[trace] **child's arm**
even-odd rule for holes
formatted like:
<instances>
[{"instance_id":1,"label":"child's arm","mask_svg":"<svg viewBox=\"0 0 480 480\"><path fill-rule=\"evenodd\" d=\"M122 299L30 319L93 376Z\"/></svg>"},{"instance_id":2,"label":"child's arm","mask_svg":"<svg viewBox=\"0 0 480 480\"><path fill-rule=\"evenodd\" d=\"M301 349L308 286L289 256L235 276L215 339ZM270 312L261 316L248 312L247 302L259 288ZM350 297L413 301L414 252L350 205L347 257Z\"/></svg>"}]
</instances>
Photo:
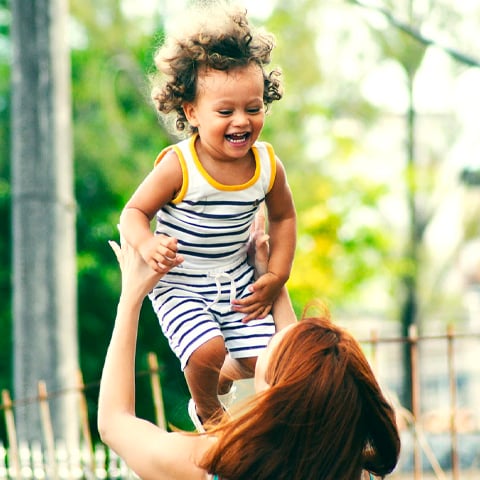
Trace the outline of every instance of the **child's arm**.
<instances>
[{"instance_id":1,"label":"child's arm","mask_svg":"<svg viewBox=\"0 0 480 480\"><path fill-rule=\"evenodd\" d=\"M244 299L234 301L235 309L246 314L244 321L248 321L254 318L264 318L271 309L273 302L288 279L292 266L296 242L296 214L292 195L286 179L285 171L282 164L277 159L277 172L274 184L266 199L268 214L270 253L267 270L251 287L252 295Z\"/></svg>"},{"instance_id":2,"label":"child's arm","mask_svg":"<svg viewBox=\"0 0 480 480\"><path fill-rule=\"evenodd\" d=\"M155 236L151 229L151 221L160 208L169 201L173 199L182 186L182 171L176 153L171 151L162 160L149 174L137 189L124 208L120 218L120 226L127 242L139 251L144 260L154 270L159 273L163 272L175 262L177 257L177 247L176 242L170 242L168 237L161 235Z\"/></svg>"}]
</instances>

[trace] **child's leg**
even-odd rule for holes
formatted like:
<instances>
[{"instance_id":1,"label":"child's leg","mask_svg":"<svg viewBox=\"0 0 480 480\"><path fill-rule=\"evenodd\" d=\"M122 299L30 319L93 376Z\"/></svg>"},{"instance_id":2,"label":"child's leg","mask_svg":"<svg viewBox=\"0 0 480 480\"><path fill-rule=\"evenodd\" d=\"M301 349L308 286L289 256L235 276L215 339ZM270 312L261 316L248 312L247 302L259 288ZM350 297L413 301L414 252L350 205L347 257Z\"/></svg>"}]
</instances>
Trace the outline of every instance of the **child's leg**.
<instances>
[{"instance_id":1,"label":"child's leg","mask_svg":"<svg viewBox=\"0 0 480 480\"><path fill-rule=\"evenodd\" d=\"M232 385L233 381L242 379L251 378L254 376L255 368L257 357L233 358L228 354L219 375L218 384L218 394L223 395L229 392Z\"/></svg>"},{"instance_id":2,"label":"child's leg","mask_svg":"<svg viewBox=\"0 0 480 480\"><path fill-rule=\"evenodd\" d=\"M192 397L196 405L197 414L203 423L207 420L221 413L221 405L217 396L217 391L220 372L225 360L225 345L223 337L217 335L199 347L192 353L184 370L185 377Z\"/></svg>"}]
</instances>

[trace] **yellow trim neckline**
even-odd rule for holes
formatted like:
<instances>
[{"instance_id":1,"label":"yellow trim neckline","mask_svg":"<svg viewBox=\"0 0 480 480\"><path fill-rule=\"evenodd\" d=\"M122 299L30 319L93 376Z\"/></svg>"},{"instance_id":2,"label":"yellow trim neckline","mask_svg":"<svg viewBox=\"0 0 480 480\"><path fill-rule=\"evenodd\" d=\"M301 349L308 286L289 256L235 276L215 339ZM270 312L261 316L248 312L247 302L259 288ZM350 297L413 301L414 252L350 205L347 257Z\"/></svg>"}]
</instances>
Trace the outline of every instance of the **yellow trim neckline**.
<instances>
[{"instance_id":1,"label":"yellow trim neckline","mask_svg":"<svg viewBox=\"0 0 480 480\"><path fill-rule=\"evenodd\" d=\"M242 184L236 185L224 185L213 178L206 170L199 159L195 147L195 143L198 133L196 133L190 138L189 147L195 164L202 175L209 184L218 190L227 191L237 191L245 189L254 184L258 179L260 175L261 164L257 148L252 145L252 151L254 156L255 166L255 171L250 180Z\"/></svg>"}]
</instances>

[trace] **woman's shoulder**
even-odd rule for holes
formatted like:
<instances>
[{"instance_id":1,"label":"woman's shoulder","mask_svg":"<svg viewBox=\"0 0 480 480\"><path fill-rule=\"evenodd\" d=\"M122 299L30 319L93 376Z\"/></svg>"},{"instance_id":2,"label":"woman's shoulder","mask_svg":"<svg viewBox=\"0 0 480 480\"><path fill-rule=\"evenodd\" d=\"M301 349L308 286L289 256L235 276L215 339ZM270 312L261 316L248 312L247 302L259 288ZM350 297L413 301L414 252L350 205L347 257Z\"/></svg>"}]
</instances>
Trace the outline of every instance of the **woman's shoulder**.
<instances>
[{"instance_id":1,"label":"woman's shoulder","mask_svg":"<svg viewBox=\"0 0 480 480\"><path fill-rule=\"evenodd\" d=\"M190 480L206 480L217 479L206 472L200 465L206 453L214 445L215 438L203 435L181 432L169 433L170 439L175 445L173 457L176 458L177 468L184 471L188 475L179 477Z\"/></svg>"},{"instance_id":2,"label":"woman's shoulder","mask_svg":"<svg viewBox=\"0 0 480 480\"><path fill-rule=\"evenodd\" d=\"M130 465L140 478L151 479L200 480L211 480L207 471L199 466L206 452L212 445L212 441L206 436L183 432L163 432L159 434L150 436L149 442L141 442L141 454L135 455L131 450L127 456Z\"/></svg>"}]
</instances>

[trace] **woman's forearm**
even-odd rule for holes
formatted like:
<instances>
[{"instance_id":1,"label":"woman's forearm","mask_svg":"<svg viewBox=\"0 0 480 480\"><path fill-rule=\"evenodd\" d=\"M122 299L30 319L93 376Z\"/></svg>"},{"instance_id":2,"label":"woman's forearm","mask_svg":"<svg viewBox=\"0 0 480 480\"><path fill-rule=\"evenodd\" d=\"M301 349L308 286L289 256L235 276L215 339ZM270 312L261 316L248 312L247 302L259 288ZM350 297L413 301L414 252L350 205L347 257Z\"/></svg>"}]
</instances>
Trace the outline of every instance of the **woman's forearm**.
<instances>
[{"instance_id":1,"label":"woman's forearm","mask_svg":"<svg viewBox=\"0 0 480 480\"><path fill-rule=\"evenodd\" d=\"M141 307L143 299L135 299L122 294L118 303L116 319L110 342L105 359L100 386L98 413L98 428L102 438L108 434L116 415L125 413L133 415L135 410L135 361L136 345L139 317Z\"/></svg>"},{"instance_id":2,"label":"woman's forearm","mask_svg":"<svg viewBox=\"0 0 480 480\"><path fill-rule=\"evenodd\" d=\"M284 282L288 280L292 267L296 244L296 221L294 217L277 222L272 222L269 227L270 256L268 264L268 271L275 274Z\"/></svg>"},{"instance_id":3,"label":"woman's forearm","mask_svg":"<svg viewBox=\"0 0 480 480\"><path fill-rule=\"evenodd\" d=\"M293 323L297 322L297 319L286 286L283 286L276 300L274 301L272 309L274 319L277 331L278 331Z\"/></svg>"}]
</instances>

